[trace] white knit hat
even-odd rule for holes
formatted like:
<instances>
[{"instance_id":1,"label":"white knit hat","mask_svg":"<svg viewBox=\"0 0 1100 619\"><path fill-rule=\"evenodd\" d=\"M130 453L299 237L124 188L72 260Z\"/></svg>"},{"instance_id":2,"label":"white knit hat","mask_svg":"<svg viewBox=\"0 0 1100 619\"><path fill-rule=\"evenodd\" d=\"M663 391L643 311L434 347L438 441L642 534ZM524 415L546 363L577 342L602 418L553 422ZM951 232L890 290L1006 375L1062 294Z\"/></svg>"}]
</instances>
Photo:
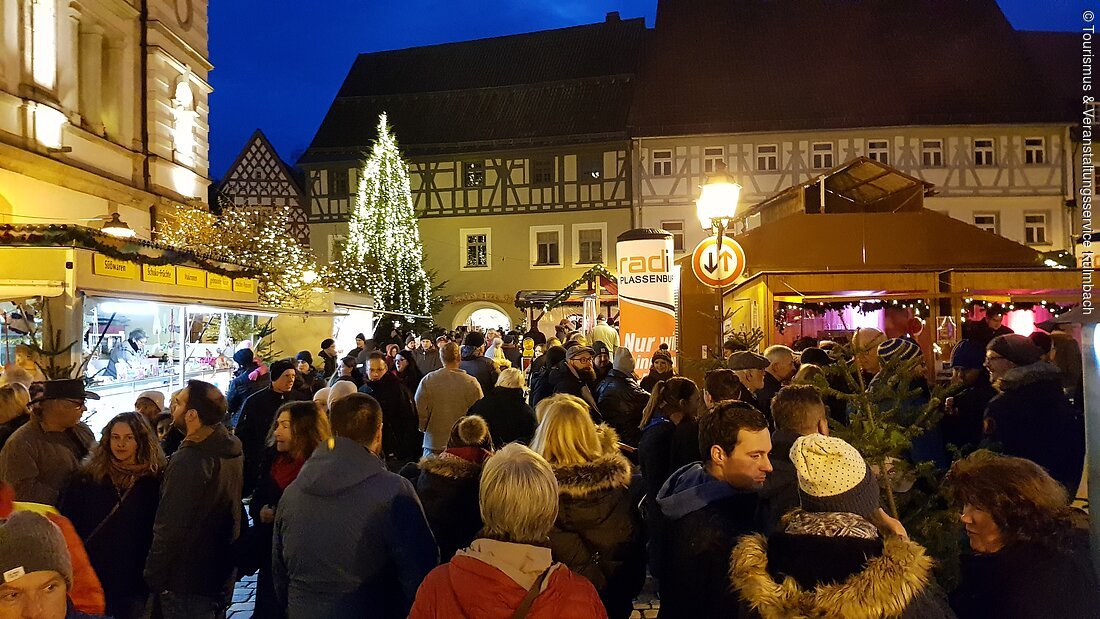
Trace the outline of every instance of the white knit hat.
<instances>
[{"instance_id":1,"label":"white knit hat","mask_svg":"<svg viewBox=\"0 0 1100 619\"><path fill-rule=\"evenodd\" d=\"M879 506L879 499L877 482L858 450L841 439L817 434L811 434L797 438L790 451L790 458L796 471L802 507L808 511L819 512L833 511L854 513L866 517L872 516Z\"/></svg>"}]
</instances>

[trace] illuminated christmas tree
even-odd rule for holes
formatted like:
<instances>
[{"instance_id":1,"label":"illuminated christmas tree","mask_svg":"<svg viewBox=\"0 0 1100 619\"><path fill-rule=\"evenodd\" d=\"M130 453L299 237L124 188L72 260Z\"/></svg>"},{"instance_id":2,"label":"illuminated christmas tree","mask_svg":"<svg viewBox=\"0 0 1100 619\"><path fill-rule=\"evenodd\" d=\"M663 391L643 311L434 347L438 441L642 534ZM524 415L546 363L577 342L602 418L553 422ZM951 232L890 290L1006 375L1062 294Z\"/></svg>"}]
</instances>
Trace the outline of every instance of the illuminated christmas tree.
<instances>
[{"instance_id":1,"label":"illuminated christmas tree","mask_svg":"<svg viewBox=\"0 0 1100 619\"><path fill-rule=\"evenodd\" d=\"M379 309L413 315L432 316L434 291L429 275L423 267L423 251L412 200L408 168L383 113L379 118L377 138L368 157L360 170L356 203L350 218L347 240L338 248L338 256L333 265L336 280L341 288L371 295Z\"/></svg>"}]
</instances>

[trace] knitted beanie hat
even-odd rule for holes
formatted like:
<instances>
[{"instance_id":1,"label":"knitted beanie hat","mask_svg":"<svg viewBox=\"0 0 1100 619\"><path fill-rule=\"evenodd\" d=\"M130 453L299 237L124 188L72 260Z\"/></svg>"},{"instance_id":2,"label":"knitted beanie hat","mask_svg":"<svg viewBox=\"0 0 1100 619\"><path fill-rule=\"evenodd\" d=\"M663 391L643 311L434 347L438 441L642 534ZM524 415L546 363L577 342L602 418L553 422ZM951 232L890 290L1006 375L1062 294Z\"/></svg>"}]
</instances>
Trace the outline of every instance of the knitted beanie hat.
<instances>
[{"instance_id":1,"label":"knitted beanie hat","mask_svg":"<svg viewBox=\"0 0 1100 619\"><path fill-rule=\"evenodd\" d=\"M1050 333L1036 328L1027 338L1040 349L1043 354L1048 354L1051 350L1053 345L1053 341Z\"/></svg>"},{"instance_id":2,"label":"knitted beanie hat","mask_svg":"<svg viewBox=\"0 0 1100 619\"><path fill-rule=\"evenodd\" d=\"M899 338L887 339L879 345L877 350L879 358L884 362L888 363L894 361L898 362L917 358L921 356L921 349L917 344L910 340Z\"/></svg>"},{"instance_id":3,"label":"knitted beanie hat","mask_svg":"<svg viewBox=\"0 0 1100 619\"><path fill-rule=\"evenodd\" d=\"M1039 361L1043 353L1041 349L1026 337L1016 334L1008 334L995 337L987 344L987 349L1003 357L1018 366L1030 365Z\"/></svg>"},{"instance_id":4,"label":"knitted beanie hat","mask_svg":"<svg viewBox=\"0 0 1100 619\"><path fill-rule=\"evenodd\" d=\"M789 453L797 475L802 509L812 512L850 512L870 519L879 507L879 490L877 482L860 453L843 439L816 434L811 434L797 438Z\"/></svg>"},{"instance_id":5,"label":"knitted beanie hat","mask_svg":"<svg viewBox=\"0 0 1100 619\"><path fill-rule=\"evenodd\" d=\"M967 369L979 369L983 367L985 359L985 351L981 344L972 340L963 340L953 349L951 359L951 367L955 367Z\"/></svg>"},{"instance_id":6,"label":"knitted beanie hat","mask_svg":"<svg viewBox=\"0 0 1100 619\"><path fill-rule=\"evenodd\" d=\"M164 410L165 396L162 392L149 390L151 391L145 391L139 394L136 400L139 400L143 398L150 400L160 409Z\"/></svg>"},{"instance_id":7,"label":"knitted beanie hat","mask_svg":"<svg viewBox=\"0 0 1100 619\"><path fill-rule=\"evenodd\" d=\"M282 359L272 362L270 366L270 374L273 380L279 379L286 371L295 369L296 365L296 361L289 359Z\"/></svg>"},{"instance_id":8,"label":"knitted beanie hat","mask_svg":"<svg viewBox=\"0 0 1100 619\"><path fill-rule=\"evenodd\" d=\"M12 513L8 519L0 524L0 573L4 583L11 582L27 574L40 571L54 571L60 574L71 589L72 583L72 567L70 557L61 530L45 517L34 512L20 510Z\"/></svg>"},{"instance_id":9,"label":"knitted beanie hat","mask_svg":"<svg viewBox=\"0 0 1100 619\"><path fill-rule=\"evenodd\" d=\"M489 428L484 418L476 415L467 415L457 421L448 442L448 447L491 447Z\"/></svg>"},{"instance_id":10,"label":"knitted beanie hat","mask_svg":"<svg viewBox=\"0 0 1100 619\"><path fill-rule=\"evenodd\" d=\"M303 350L297 353L296 358L295 356L296 361L303 361L311 365L313 364L313 359L312 354L308 351Z\"/></svg>"},{"instance_id":11,"label":"knitted beanie hat","mask_svg":"<svg viewBox=\"0 0 1100 619\"><path fill-rule=\"evenodd\" d=\"M243 367L251 364L254 359L254 353L251 349L243 348L234 353L233 356L234 361L239 365Z\"/></svg>"},{"instance_id":12,"label":"knitted beanie hat","mask_svg":"<svg viewBox=\"0 0 1100 619\"><path fill-rule=\"evenodd\" d=\"M617 370L625 374L629 375L633 374L635 367L635 362L630 350L624 347L616 347L613 363L613 369Z\"/></svg>"}]
</instances>

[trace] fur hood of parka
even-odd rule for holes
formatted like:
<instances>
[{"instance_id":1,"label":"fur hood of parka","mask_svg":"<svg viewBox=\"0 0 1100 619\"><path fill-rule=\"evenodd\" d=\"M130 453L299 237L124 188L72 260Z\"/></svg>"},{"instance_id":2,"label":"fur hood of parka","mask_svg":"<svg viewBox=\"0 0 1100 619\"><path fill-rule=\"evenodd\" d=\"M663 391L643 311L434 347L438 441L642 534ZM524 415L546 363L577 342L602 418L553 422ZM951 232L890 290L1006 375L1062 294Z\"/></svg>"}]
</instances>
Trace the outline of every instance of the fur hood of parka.
<instances>
[{"instance_id":1,"label":"fur hood of parka","mask_svg":"<svg viewBox=\"0 0 1100 619\"><path fill-rule=\"evenodd\" d=\"M853 574L841 582L819 584L812 589L804 589L793 577L785 576L779 583L768 570L768 541L761 535L744 536L731 553L730 580L744 604L751 608L751 615L767 619L873 619L954 618L945 598L933 580L931 572L933 561L919 544L894 536L885 538L881 555L868 559L863 570Z\"/></svg>"},{"instance_id":2,"label":"fur hood of parka","mask_svg":"<svg viewBox=\"0 0 1100 619\"><path fill-rule=\"evenodd\" d=\"M417 465L420 471L455 480L467 480L481 477L482 465L460 457L445 453L422 458Z\"/></svg>"},{"instance_id":3,"label":"fur hood of parka","mask_svg":"<svg viewBox=\"0 0 1100 619\"><path fill-rule=\"evenodd\" d=\"M997 382L996 387L1003 392L1015 390L1033 384L1045 381L1054 381L1061 384L1061 373L1057 366L1047 362L1041 361L1030 365L1015 367L1007 371L1001 379Z\"/></svg>"}]
</instances>

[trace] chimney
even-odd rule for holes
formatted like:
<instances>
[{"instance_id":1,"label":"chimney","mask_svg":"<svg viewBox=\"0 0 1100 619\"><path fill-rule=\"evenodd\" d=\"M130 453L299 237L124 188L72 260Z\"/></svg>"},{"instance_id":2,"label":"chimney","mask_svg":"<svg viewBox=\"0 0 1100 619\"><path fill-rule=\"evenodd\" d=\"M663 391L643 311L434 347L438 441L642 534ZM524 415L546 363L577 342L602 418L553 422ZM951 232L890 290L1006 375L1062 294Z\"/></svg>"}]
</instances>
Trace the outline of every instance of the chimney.
<instances>
[{"instance_id":1,"label":"chimney","mask_svg":"<svg viewBox=\"0 0 1100 619\"><path fill-rule=\"evenodd\" d=\"M605 23L617 23L621 21L620 14L618 11L611 11L606 13Z\"/></svg>"}]
</instances>

